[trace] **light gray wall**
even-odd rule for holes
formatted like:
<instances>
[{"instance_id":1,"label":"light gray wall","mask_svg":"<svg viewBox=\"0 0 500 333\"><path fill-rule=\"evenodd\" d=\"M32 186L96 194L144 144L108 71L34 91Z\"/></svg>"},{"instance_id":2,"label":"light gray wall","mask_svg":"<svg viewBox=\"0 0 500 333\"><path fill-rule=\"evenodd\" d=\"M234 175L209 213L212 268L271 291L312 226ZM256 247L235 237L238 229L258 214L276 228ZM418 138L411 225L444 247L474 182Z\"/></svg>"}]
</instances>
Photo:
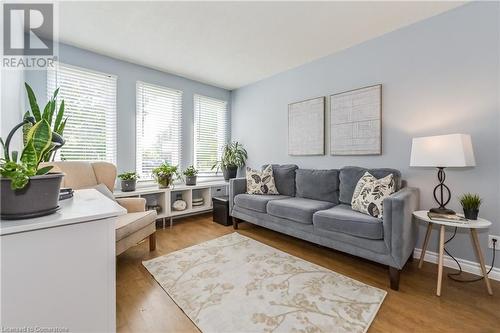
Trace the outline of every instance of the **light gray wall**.
<instances>
[{"instance_id":1,"label":"light gray wall","mask_svg":"<svg viewBox=\"0 0 500 333\"><path fill-rule=\"evenodd\" d=\"M24 70L19 69L15 70L6 70L2 69L1 72L1 113L0 120L1 124L0 129L0 137L5 140L7 136L13 127L22 121L22 116L25 109L24 86ZM19 130L13 138L10 145L10 151L16 150L20 152L22 148L22 130Z\"/></svg>"},{"instance_id":2,"label":"light gray wall","mask_svg":"<svg viewBox=\"0 0 500 333\"><path fill-rule=\"evenodd\" d=\"M193 94L201 94L230 102L230 92L224 89L208 85L181 77L95 53L60 43L59 48L59 60L64 63L116 75L117 79L117 165L119 172L129 170L135 170L135 125L136 103L136 81L141 81L184 91L183 92L182 137L182 160L181 167L184 168L193 163L193 122L194 118L193 109ZM46 103L46 85L47 78L46 71L28 71L25 79L33 88L42 103Z\"/></svg>"},{"instance_id":3,"label":"light gray wall","mask_svg":"<svg viewBox=\"0 0 500 333\"><path fill-rule=\"evenodd\" d=\"M476 168L447 170L447 181L453 192L450 208L460 210L455 196L465 192L477 192L485 199L480 215L494 222L488 233L500 235L499 160L499 4L482 2L470 4L385 35L346 50L252 84L232 92L232 138L243 143L249 152L248 166L257 167L265 163L294 163L304 168L338 168L349 165L369 167L391 167L400 169L411 186L419 187L421 194L421 208L433 207L432 190L436 182L436 171L432 169L408 168L412 137L456 133L468 133L472 136L477 164ZM382 156L345 157L339 156L295 157L287 156L287 104L293 102L379 83L383 84L383 152ZM458 257L475 261L468 234L461 232L449 247ZM487 254L487 262L491 261L491 250L486 249L488 231L480 232L481 243ZM437 238L435 233L429 250L436 251ZM420 248L424 229L422 225L419 246ZM500 259L495 265L500 268Z\"/></svg>"}]
</instances>

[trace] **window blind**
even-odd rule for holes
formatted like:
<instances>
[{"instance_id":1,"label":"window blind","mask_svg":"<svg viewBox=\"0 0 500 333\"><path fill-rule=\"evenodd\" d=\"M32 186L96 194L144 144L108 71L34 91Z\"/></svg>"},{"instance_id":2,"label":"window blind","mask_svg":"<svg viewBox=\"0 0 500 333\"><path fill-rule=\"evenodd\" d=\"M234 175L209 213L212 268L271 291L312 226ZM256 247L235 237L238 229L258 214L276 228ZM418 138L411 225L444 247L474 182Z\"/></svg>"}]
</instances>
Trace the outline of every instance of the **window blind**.
<instances>
[{"instance_id":1,"label":"window blind","mask_svg":"<svg viewBox=\"0 0 500 333\"><path fill-rule=\"evenodd\" d=\"M97 72L60 63L47 71L47 97L51 98L55 89L59 88L58 101L65 100L65 111L64 118L68 117L63 134L66 143L57 154L57 158L63 160L101 160L116 163L116 76Z\"/></svg>"},{"instance_id":2,"label":"window blind","mask_svg":"<svg viewBox=\"0 0 500 333\"><path fill-rule=\"evenodd\" d=\"M136 91L136 171L144 181L152 178L152 169L158 166L165 161L177 166L181 160L181 133L182 101L182 92L177 90L158 86L142 82L137 82Z\"/></svg>"},{"instance_id":3,"label":"window blind","mask_svg":"<svg viewBox=\"0 0 500 333\"><path fill-rule=\"evenodd\" d=\"M212 174L216 171L211 170L213 164L221 157L223 146L228 140L228 117L227 102L213 98L200 95L194 95L194 164L200 173L205 174Z\"/></svg>"}]
</instances>

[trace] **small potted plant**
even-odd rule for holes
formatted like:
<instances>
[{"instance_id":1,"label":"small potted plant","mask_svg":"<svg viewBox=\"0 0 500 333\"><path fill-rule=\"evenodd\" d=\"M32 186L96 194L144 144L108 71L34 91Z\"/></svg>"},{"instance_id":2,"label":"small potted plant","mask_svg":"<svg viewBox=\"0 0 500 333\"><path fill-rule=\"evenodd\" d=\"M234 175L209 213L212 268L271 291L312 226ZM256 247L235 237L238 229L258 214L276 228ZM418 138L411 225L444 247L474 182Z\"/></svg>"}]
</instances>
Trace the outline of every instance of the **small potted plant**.
<instances>
[{"instance_id":1,"label":"small potted plant","mask_svg":"<svg viewBox=\"0 0 500 333\"><path fill-rule=\"evenodd\" d=\"M183 173L185 177L185 184L189 186L194 186L196 185L198 170L195 169L192 165L188 167Z\"/></svg>"},{"instance_id":2,"label":"small potted plant","mask_svg":"<svg viewBox=\"0 0 500 333\"><path fill-rule=\"evenodd\" d=\"M173 182L173 180L178 178L179 176L178 170L178 166L174 166L166 161L157 167L152 170L153 176L159 185L160 188L168 188Z\"/></svg>"},{"instance_id":3,"label":"small potted plant","mask_svg":"<svg viewBox=\"0 0 500 333\"><path fill-rule=\"evenodd\" d=\"M119 173L118 177L121 181L121 189L124 193L125 192L135 191L136 187L136 182L138 178L140 178L138 174L135 172L125 172L120 174Z\"/></svg>"},{"instance_id":4,"label":"small potted plant","mask_svg":"<svg viewBox=\"0 0 500 333\"><path fill-rule=\"evenodd\" d=\"M479 211L479 208L482 202L482 199L476 194L467 193L462 195L459 199L460 203L462 206L465 218L471 220L477 220Z\"/></svg>"},{"instance_id":5,"label":"small potted plant","mask_svg":"<svg viewBox=\"0 0 500 333\"><path fill-rule=\"evenodd\" d=\"M247 152L240 143L236 142L231 142L224 146L222 155L220 160L215 163L212 167L212 170L217 169L216 174L221 168L225 180L228 181L231 179L236 177L238 168L244 166L248 156Z\"/></svg>"}]
</instances>

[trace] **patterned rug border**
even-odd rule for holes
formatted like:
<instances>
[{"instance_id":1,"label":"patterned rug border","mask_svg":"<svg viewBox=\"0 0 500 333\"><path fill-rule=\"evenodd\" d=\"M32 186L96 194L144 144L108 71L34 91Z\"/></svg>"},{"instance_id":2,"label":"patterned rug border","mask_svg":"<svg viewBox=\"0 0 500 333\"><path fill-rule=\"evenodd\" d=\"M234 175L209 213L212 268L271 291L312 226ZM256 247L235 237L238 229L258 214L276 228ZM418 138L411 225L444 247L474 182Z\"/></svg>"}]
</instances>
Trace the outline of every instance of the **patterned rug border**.
<instances>
[{"instance_id":1,"label":"patterned rug border","mask_svg":"<svg viewBox=\"0 0 500 333\"><path fill-rule=\"evenodd\" d=\"M142 264L155 281L175 304L186 316L201 333L204 333L200 327L196 323L182 308L179 304L178 300L168 292L150 271L146 265L148 263L161 260L163 257L171 255L175 253L184 251L188 249L199 247L205 243L217 240L217 239L226 238L236 235L240 237L245 238L258 243L263 246L271 249L287 256L297 258L319 268L328 270L344 277L348 279L364 285L381 291L383 295L380 302L371 316L363 333L366 333L371 326L382 305L383 304L388 293L386 290L376 287L370 285L339 273L333 270L314 263L299 257L290 254L286 252L252 238L241 234L238 232L234 232L221 236L193 245L174 251L165 254L151 259L142 261ZM245 333L243 332L232 332L235 333Z\"/></svg>"}]
</instances>

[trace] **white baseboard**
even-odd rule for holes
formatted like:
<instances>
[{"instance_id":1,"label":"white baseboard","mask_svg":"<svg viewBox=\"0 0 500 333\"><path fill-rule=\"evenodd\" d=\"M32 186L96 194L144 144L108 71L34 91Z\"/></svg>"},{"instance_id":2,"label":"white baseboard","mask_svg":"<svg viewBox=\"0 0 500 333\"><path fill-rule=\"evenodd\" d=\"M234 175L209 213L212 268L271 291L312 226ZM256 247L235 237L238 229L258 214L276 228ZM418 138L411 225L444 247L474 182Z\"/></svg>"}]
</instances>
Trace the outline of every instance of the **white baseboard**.
<instances>
[{"instance_id":1,"label":"white baseboard","mask_svg":"<svg viewBox=\"0 0 500 333\"><path fill-rule=\"evenodd\" d=\"M456 258L462 267L462 271L466 272L481 276L482 275L479 263L459 258ZM427 250L425 256L424 261L433 263L438 264L438 253ZM453 268L457 269L457 265L453 259L449 255L444 255L443 266ZM500 268L494 267L488 275L490 279L500 281ZM421 254L421 248L415 248L414 253L415 259L419 259ZM487 272L491 266L486 265Z\"/></svg>"}]
</instances>

